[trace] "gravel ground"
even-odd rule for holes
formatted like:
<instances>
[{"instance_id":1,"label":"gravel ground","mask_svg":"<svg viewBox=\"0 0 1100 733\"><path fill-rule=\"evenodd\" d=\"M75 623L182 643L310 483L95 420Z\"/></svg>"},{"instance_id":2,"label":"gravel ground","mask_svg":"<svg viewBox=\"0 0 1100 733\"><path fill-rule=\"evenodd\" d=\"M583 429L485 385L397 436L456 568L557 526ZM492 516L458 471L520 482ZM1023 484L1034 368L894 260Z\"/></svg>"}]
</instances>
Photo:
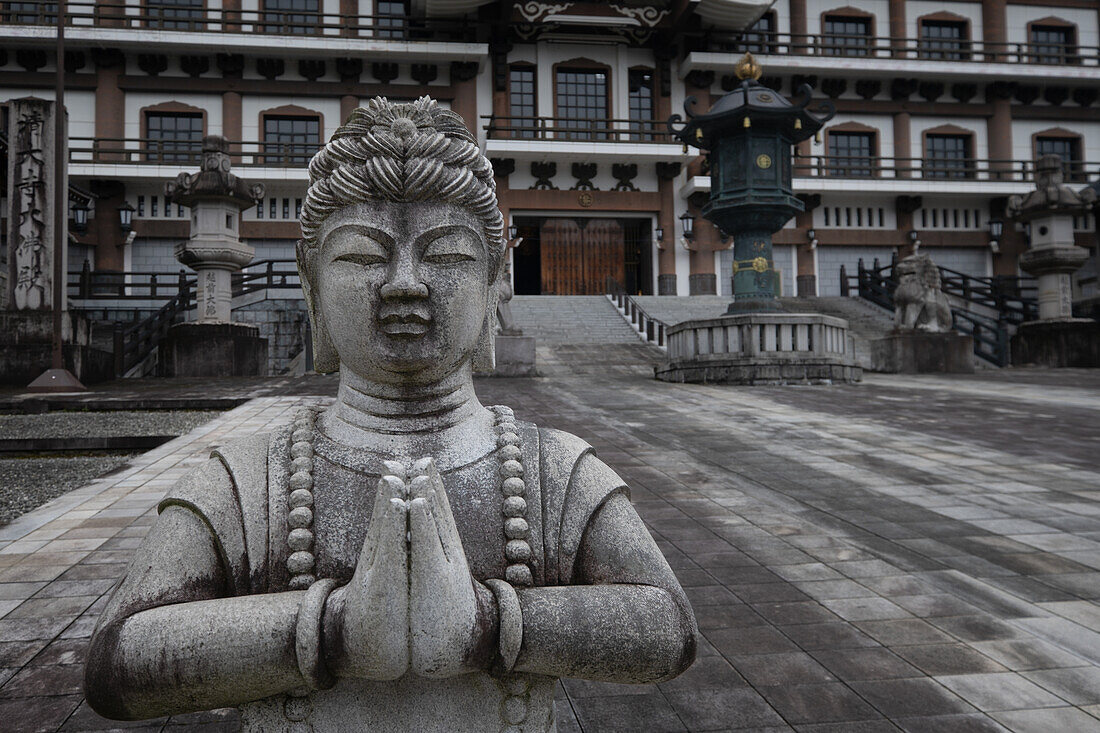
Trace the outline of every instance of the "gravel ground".
<instances>
[{"instance_id":1,"label":"gravel ground","mask_svg":"<svg viewBox=\"0 0 1100 733\"><path fill-rule=\"evenodd\" d=\"M122 411L84 412L73 411L25 415L0 415L0 438L49 438L114 436L181 435L221 414L217 411Z\"/></svg>"},{"instance_id":2,"label":"gravel ground","mask_svg":"<svg viewBox=\"0 0 1100 733\"><path fill-rule=\"evenodd\" d=\"M135 453L48 458L36 457L0 459L0 526L5 525L21 515L34 509L51 500L125 464Z\"/></svg>"},{"instance_id":3,"label":"gravel ground","mask_svg":"<svg viewBox=\"0 0 1100 733\"><path fill-rule=\"evenodd\" d=\"M0 526L7 524L19 516L40 506L48 501L122 466L137 453L120 453L66 456L43 454L22 457L0 458ZM115 412L55 412L33 415L0 415L0 438L57 438L105 436L181 435L221 414L217 411L119 411Z\"/></svg>"}]
</instances>

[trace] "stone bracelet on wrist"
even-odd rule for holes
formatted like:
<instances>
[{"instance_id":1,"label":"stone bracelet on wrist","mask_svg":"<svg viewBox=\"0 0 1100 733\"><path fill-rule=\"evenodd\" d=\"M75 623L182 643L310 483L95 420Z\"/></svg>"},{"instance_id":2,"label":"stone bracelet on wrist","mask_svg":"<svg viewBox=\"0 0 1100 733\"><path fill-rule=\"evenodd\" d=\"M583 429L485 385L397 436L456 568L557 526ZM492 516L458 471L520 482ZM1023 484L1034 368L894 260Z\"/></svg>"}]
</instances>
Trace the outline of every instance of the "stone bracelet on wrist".
<instances>
[{"instance_id":1,"label":"stone bracelet on wrist","mask_svg":"<svg viewBox=\"0 0 1100 733\"><path fill-rule=\"evenodd\" d=\"M329 595L337 585L335 579L323 579L315 582L307 589L298 610L296 625L295 646L298 668L309 687L313 689L327 689L333 686L335 679L327 669L322 658L321 643L321 630L325 605Z\"/></svg>"},{"instance_id":2,"label":"stone bracelet on wrist","mask_svg":"<svg viewBox=\"0 0 1100 733\"><path fill-rule=\"evenodd\" d=\"M513 586L507 582L499 579L485 579L484 583L492 592L497 602L499 623L498 651L504 671L511 671L515 665L521 648L523 632L522 612L517 593Z\"/></svg>"}]
</instances>

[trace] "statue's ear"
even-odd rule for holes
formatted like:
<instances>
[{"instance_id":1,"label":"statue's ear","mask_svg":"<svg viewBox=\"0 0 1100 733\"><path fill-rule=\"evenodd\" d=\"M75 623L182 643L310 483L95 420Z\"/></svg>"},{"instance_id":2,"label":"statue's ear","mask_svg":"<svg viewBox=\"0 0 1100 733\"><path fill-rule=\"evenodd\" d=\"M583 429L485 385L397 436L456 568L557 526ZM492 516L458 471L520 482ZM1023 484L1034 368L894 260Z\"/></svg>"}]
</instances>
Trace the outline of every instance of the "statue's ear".
<instances>
[{"instance_id":1,"label":"statue's ear","mask_svg":"<svg viewBox=\"0 0 1100 733\"><path fill-rule=\"evenodd\" d=\"M304 240L298 240L296 248L296 254L300 281L310 320L313 351L314 371L325 374L337 371L339 367L339 358L312 292L312 286L315 271L314 267L317 250L307 247Z\"/></svg>"},{"instance_id":2,"label":"statue's ear","mask_svg":"<svg viewBox=\"0 0 1100 733\"><path fill-rule=\"evenodd\" d=\"M497 316L498 292L495 284L490 289L489 307L488 307L471 365L474 372L483 373L490 373L495 371L495 339L497 323Z\"/></svg>"}]
</instances>

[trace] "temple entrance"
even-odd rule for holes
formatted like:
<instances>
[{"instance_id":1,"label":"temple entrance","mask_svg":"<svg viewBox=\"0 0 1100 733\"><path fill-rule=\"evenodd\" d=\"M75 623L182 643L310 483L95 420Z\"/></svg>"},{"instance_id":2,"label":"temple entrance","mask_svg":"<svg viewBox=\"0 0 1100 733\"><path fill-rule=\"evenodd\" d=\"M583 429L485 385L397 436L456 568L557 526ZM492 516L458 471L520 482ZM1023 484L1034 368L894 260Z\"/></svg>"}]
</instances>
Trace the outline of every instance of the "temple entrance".
<instances>
[{"instance_id":1,"label":"temple entrance","mask_svg":"<svg viewBox=\"0 0 1100 733\"><path fill-rule=\"evenodd\" d=\"M514 289L516 294L573 295L593 295L606 293L607 277L615 278L629 293L652 294L652 266L651 221L646 219L537 217L515 217L514 222L523 241L513 252Z\"/></svg>"}]
</instances>

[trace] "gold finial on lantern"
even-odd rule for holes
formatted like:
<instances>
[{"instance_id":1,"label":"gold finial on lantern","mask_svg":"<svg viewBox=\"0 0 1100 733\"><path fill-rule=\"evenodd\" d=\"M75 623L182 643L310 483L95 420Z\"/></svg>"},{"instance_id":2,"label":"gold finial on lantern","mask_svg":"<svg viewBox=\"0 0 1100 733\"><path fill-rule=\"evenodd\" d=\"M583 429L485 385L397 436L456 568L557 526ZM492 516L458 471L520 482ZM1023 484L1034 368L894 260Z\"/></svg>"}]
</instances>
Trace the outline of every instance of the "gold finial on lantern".
<instances>
[{"instance_id":1,"label":"gold finial on lantern","mask_svg":"<svg viewBox=\"0 0 1100 733\"><path fill-rule=\"evenodd\" d=\"M737 63L734 70L738 79L743 80L748 79L759 80L763 72L762 67L758 64L753 56L750 52L746 52L743 56Z\"/></svg>"},{"instance_id":2,"label":"gold finial on lantern","mask_svg":"<svg viewBox=\"0 0 1100 733\"><path fill-rule=\"evenodd\" d=\"M750 118L746 116L743 121L743 127L746 128L750 128L751 126L751 122Z\"/></svg>"}]
</instances>

